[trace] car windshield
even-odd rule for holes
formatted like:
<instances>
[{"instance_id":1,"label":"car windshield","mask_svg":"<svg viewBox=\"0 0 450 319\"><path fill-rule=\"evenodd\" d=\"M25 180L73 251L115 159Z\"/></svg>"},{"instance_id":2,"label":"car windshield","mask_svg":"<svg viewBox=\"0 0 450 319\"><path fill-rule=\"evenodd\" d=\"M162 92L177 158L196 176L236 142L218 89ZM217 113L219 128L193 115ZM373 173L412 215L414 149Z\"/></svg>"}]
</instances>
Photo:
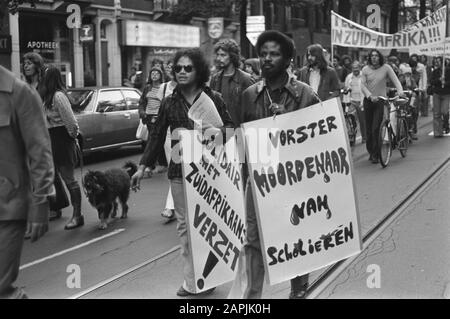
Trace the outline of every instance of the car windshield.
<instances>
[{"instance_id":1,"label":"car windshield","mask_svg":"<svg viewBox=\"0 0 450 319\"><path fill-rule=\"evenodd\" d=\"M72 108L74 112L79 112L84 111L91 101L94 94L94 90L68 90L67 94L72 105Z\"/></svg>"}]
</instances>

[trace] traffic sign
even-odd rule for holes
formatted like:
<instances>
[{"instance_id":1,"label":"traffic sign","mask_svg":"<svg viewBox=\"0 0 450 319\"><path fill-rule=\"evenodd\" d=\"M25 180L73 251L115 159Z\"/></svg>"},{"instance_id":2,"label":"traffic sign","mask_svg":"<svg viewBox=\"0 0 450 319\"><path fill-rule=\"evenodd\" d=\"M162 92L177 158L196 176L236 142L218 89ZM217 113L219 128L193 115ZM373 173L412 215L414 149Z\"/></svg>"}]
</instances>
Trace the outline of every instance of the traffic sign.
<instances>
[{"instance_id":1,"label":"traffic sign","mask_svg":"<svg viewBox=\"0 0 450 319\"><path fill-rule=\"evenodd\" d=\"M254 47L255 45L258 37L261 33L265 31L265 16L247 16L246 25L246 31L247 31L246 35L249 40L252 44Z\"/></svg>"}]
</instances>

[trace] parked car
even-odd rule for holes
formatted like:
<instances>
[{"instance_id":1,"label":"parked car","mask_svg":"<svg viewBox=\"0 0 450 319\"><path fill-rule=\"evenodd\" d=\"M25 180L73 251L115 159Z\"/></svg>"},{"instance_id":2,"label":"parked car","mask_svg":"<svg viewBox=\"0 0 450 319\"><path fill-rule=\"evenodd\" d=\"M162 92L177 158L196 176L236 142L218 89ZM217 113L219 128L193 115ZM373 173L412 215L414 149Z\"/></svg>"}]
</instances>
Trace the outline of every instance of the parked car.
<instances>
[{"instance_id":1,"label":"parked car","mask_svg":"<svg viewBox=\"0 0 450 319\"><path fill-rule=\"evenodd\" d=\"M138 105L141 93L138 89L125 87L85 87L69 89L67 93L80 128L79 141L83 154L90 153L96 151L117 148L128 145L142 145L143 141L136 139L136 131L139 124Z\"/></svg>"}]
</instances>

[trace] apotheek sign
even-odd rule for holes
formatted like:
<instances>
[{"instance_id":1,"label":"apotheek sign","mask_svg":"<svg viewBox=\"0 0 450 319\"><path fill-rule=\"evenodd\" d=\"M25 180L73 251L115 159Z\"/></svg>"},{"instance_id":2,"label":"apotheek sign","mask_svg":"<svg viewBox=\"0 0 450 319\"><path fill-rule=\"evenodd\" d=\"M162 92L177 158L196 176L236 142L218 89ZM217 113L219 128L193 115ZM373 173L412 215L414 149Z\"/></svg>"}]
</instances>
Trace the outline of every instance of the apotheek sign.
<instances>
[{"instance_id":1,"label":"apotheek sign","mask_svg":"<svg viewBox=\"0 0 450 319\"><path fill-rule=\"evenodd\" d=\"M0 53L6 53L8 54L12 52L11 40L11 36L9 35L0 35Z\"/></svg>"},{"instance_id":2,"label":"apotheek sign","mask_svg":"<svg viewBox=\"0 0 450 319\"><path fill-rule=\"evenodd\" d=\"M28 41L27 44L27 49L57 49L59 48L59 44L58 42L50 41Z\"/></svg>"}]
</instances>

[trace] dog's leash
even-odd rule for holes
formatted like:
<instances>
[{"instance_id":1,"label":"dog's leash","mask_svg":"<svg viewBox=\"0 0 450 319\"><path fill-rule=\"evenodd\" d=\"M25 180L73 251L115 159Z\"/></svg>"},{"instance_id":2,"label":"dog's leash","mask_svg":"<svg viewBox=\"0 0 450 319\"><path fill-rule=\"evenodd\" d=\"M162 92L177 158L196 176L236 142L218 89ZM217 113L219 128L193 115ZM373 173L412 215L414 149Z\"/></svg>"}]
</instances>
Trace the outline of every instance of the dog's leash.
<instances>
[{"instance_id":1,"label":"dog's leash","mask_svg":"<svg viewBox=\"0 0 450 319\"><path fill-rule=\"evenodd\" d=\"M83 154L81 148L79 144L78 139L76 139L76 151L78 158L80 167L81 179L81 183L83 191L87 197L87 191L84 185L83 176L83 166L84 168Z\"/></svg>"}]
</instances>

